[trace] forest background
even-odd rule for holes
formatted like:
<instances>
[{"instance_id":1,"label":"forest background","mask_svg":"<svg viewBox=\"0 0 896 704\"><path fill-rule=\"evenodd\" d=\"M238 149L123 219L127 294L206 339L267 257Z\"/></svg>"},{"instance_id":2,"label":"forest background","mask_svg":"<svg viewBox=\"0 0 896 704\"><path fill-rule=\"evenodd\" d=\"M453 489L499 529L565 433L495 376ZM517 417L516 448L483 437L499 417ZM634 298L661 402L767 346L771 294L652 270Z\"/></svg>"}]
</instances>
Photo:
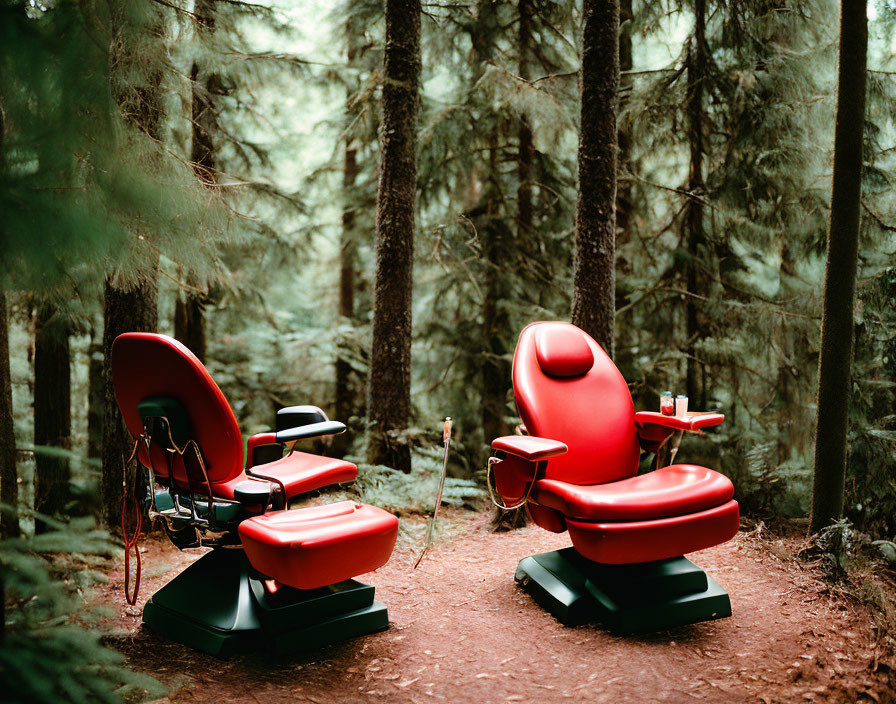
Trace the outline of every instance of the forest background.
<instances>
[{"instance_id":1,"label":"forest background","mask_svg":"<svg viewBox=\"0 0 896 704\"><path fill-rule=\"evenodd\" d=\"M426 3L422 8L413 284L410 424L392 439L410 449L409 461L372 462L368 385L375 290L377 184L379 180L384 14L379 2L250 4L237 0L21 3L3 2L0 35L2 318L8 322L15 488L1 476L2 501L18 506L18 526L26 535L42 527L32 511L59 516L93 515L116 527L115 460L128 441L102 434L114 401L103 375L105 334L140 327L177 336L203 359L231 402L245 434L268 429L279 406L312 402L350 425L350 432L318 450L358 462L362 497L397 510L419 510L430 505L438 472L441 418L452 415L456 429L448 498L461 504L481 496L489 441L517 424L509 366L519 331L531 321L570 319L574 272L582 45L581 6L553 1ZM717 432L689 441L686 459L719 469L733 479L744 515L767 521L808 515L812 481L819 340L831 187L838 39L838 5L824 0L645 2L622 0L620 9L614 359L630 385L637 409L655 409L662 389L688 395L693 409L724 411L727 421ZM869 4L869 39L853 377L849 421L845 515L854 527L880 540L896 535L896 199L892 196L896 143L896 4L877 0Z\"/></svg>"}]
</instances>

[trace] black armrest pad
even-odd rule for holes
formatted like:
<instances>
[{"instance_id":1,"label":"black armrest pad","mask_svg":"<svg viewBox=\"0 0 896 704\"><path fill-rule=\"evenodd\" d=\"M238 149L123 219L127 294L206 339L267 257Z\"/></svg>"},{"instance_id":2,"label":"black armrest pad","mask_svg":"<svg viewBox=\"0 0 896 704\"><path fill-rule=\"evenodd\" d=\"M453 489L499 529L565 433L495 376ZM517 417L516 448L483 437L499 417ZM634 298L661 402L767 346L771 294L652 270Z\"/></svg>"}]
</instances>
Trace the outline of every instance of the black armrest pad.
<instances>
[{"instance_id":1,"label":"black armrest pad","mask_svg":"<svg viewBox=\"0 0 896 704\"><path fill-rule=\"evenodd\" d=\"M251 505L261 505L265 506L269 503L273 485L268 482L249 480L245 480L237 484L234 488L234 498L241 503Z\"/></svg>"},{"instance_id":2,"label":"black armrest pad","mask_svg":"<svg viewBox=\"0 0 896 704\"><path fill-rule=\"evenodd\" d=\"M302 405L298 406L291 406L280 409L277 413L275 429L281 431L317 423L328 421L329 419L322 409L318 407L310 405Z\"/></svg>"},{"instance_id":3,"label":"black armrest pad","mask_svg":"<svg viewBox=\"0 0 896 704\"><path fill-rule=\"evenodd\" d=\"M346 424L336 421L323 421L286 429L280 430L276 433L277 442L285 443L304 439L338 434L343 433L346 429Z\"/></svg>"}]
</instances>

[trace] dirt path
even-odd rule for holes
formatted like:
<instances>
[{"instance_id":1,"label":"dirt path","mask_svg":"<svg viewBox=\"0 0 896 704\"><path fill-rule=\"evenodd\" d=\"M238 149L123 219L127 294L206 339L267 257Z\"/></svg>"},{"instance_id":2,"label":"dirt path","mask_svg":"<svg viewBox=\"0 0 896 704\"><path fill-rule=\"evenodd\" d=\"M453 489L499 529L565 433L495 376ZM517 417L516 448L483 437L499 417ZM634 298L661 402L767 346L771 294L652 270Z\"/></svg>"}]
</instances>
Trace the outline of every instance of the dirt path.
<instances>
[{"instance_id":1,"label":"dirt path","mask_svg":"<svg viewBox=\"0 0 896 704\"><path fill-rule=\"evenodd\" d=\"M769 547L743 533L727 544L697 554L693 559L730 592L734 617L639 637L614 637L594 626L564 627L515 585L511 575L522 556L568 546L568 538L531 527L508 534L489 533L484 516L456 513L451 516L453 531L432 549L416 572L412 568L419 542L402 541L388 566L365 578L390 609L391 628L384 632L325 648L311 657L274 663L255 655L221 661L163 640L139 626L139 610L125 611L117 574L102 595L123 608L114 645L130 657L132 667L151 674L172 687L171 700L179 702L343 702L366 701L415 702L693 702L894 702L892 661L878 662L871 618L864 608L840 602L807 570L776 556L789 548L784 542ZM146 554L147 571L141 601L176 574L191 558L152 538ZM419 529L421 519L408 519L411 529Z\"/></svg>"}]
</instances>

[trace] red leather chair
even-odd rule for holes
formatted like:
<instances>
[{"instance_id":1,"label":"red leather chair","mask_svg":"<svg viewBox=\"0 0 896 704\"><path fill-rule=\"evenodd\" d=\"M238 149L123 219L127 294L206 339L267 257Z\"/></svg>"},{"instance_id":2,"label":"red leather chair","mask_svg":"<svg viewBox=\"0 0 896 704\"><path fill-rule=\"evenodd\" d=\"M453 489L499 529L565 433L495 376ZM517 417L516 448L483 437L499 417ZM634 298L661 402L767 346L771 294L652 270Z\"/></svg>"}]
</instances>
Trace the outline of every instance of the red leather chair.
<instances>
[{"instance_id":1,"label":"red leather chair","mask_svg":"<svg viewBox=\"0 0 896 704\"><path fill-rule=\"evenodd\" d=\"M739 512L731 480L714 470L691 464L675 464L637 475L641 449L655 453L675 430L693 431L723 422L722 414L692 414L682 418L651 412L636 412L626 382L602 348L581 329L563 322L537 322L523 329L513 362L513 385L516 404L526 434L495 438L490 468L495 488L507 506L525 502L532 521L551 532L569 532L574 547L523 559L515 578L562 621L601 620L617 632L656 630L678 624L731 615L727 592L682 556L727 541L735 535L739 526Z\"/></svg>"},{"instance_id":2,"label":"red leather chair","mask_svg":"<svg viewBox=\"0 0 896 704\"><path fill-rule=\"evenodd\" d=\"M245 465L241 432L226 399L201 362L184 345L162 334L126 333L113 343L111 369L116 397L126 424L136 441L138 463L148 471L150 514L160 518L169 538L181 549L205 546L213 548L150 598L143 612L144 623L175 640L218 656L247 648L302 649L388 627L387 607L374 600L374 588L351 579L386 564L397 538L398 519L387 511L349 501L289 511L289 500L306 492L356 478L355 464L294 450L297 441L344 432L344 424L329 420L320 409L310 405L285 408L277 414L276 430L250 437Z\"/></svg>"}]
</instances>

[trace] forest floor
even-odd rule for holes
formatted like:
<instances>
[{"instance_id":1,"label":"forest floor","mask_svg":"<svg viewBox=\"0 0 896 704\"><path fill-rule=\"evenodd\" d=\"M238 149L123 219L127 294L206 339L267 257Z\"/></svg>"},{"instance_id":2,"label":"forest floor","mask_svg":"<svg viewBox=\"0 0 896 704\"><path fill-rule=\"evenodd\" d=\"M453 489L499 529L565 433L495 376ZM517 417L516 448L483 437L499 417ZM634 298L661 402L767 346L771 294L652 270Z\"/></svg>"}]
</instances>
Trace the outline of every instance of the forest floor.
<instances>
[{"instance_id":1,"label":"forest floor","mask_svg":"<svg viewBox=\"0 0 896 704\"><path fill-rule=\"evenodd\" d=\"M508 533L491 533L487 516L452 509L441 516L447 527L416 570L412 569L420 548L424 517L404 518L402 537L389 564L363 579L377 587L377 598L388 605L391 624L387 631L326 647L312 655L277 662L255 654L220 660L166 641L140 626L140 611L147 598L198 555L179 552L157 535L144 539L144 580L138 607L126 607L120 572L114 573L98 598L119 608L119 621L108 623L110 644L129 657L130 668L152 675L170 688L169 701L233 703L356 702L653 702L896 702L896 660L880 622L868 605L845 596L820 577L817 569L794 557L805 541L799 536L777 537L761 529L740 533L734 540L691 557L729 591L734 616L643 636L617 637L595 626L564 627L514 584L513 573L521 557L567 546L569 538L531 526Z\"/></svg>"}]
</instances>

